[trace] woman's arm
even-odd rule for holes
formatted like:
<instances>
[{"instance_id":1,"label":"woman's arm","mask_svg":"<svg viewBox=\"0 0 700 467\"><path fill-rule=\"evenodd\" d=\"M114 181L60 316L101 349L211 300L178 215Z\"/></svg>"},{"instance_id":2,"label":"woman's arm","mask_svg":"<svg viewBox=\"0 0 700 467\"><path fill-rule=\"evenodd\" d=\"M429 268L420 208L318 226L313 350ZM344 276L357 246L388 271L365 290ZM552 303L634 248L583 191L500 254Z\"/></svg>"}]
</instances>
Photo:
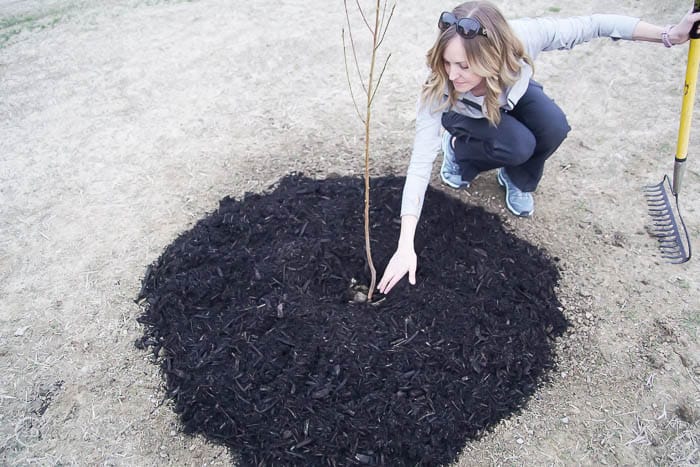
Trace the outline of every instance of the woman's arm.
<instances>
[{"instance_id":1,"label":"woman's arm","mask_svg":"<svg viewBox=\"0 0 700 467\"><path fill-rule=\"evenodd\" d=\"M433 164L440 147L441 111L431 111L429 105L422 105L420 99L417 104L416 131L413 149L402 196L401 213L401 230L397 248L385 270L383 275L377 287L381 293L388 293L408 272L410 284L416 284L415 275L417 267L417 258L414 247L414 239L419 217L422 210L424 198L430 178Z\"/></svg>"},{"instance_id":2,"label":"woman's arm","mask_svg":"<svg viewBox=\"0 0 700 467\"><path fill-rule=\"evenodd\" d=\"M668 40L671 45L681 44L689 40L689 34L694 23L700 20L700 12L694 14L691 10L684 16L678 24L668 26L664 28L644 21L639 21L633 32L632 39L639 41L662 42L662 35L664 32L668 34Z\"/></svg>"},{"instance_id":3,"label":"woman's arm","mask_svg":"<svg viewBox=\"0 0 700 467\"><path fill-rule=\"evenodd\" d=\"M430 105L422 103L420 97L416 104L417 114L416 113L415 133L412 152L406 174L406 179L402 195L401 210L401 216L412 215L419 219L421 213L425 195L430 179L434 161L440 149L441 141L441 119L442 111L431 110Z\"/></svg>"},{"instance_id":4,"label":"woman's arm","mask_svg":"<svg viewBox=\"0 0 700 467\"><path fill-rule=\"evenodd\" d=\"M610 14L593 14L588 16L523 18L511 21L511 25L518 36L523 42L530 57L534 60L540 52L551 50L571 49L575 46L599 37L609 37L614 40L620 39L656 42L662 42L662 34L668 29L668 39L672 45L684 43L689 39L688 34L694 23L700 19L700 13L693 13L689 11L678 24L665 28L661 26L654 25L629 16Z\"/></svg>"}]
</instances>

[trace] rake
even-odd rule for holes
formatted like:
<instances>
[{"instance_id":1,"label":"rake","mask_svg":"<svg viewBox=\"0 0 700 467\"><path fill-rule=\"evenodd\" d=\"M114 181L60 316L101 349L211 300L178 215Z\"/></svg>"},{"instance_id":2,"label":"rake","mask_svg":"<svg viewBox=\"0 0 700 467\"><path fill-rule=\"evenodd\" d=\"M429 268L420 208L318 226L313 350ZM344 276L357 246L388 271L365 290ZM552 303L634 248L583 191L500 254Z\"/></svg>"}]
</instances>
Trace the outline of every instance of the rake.
<instances>
[{"instance_id":1,"label":"rake","mask_svg":"<svg viewBox=\"0 0 700 467\"><path fill-rule=\"evenodd\" d=\"M697 32L698 23L694 23L690 33L690 39L679 130L674 164L673 179L672 183L666 174L659 184L644 187L649 209L649 213L653 220L652 235L657 238L662 257L674 264L681 264L690 260L692 253L690 237L680 211L679 198L683 177L685 173L691 121L700 61L700 36ZM694 11L700 11L700 0L694 0Z\"/></svg>"}]
</instances>

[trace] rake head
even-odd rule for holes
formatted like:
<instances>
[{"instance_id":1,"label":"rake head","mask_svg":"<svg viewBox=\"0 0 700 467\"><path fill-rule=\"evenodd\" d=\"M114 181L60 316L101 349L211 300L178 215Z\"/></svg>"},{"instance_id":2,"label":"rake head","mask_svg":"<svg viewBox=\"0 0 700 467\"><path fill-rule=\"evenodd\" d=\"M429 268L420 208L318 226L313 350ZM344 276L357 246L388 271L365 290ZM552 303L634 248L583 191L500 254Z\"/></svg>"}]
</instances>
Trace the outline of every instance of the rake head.
<instances>
[{"instance_id":1,"label":"rake head","mask_svg":"<svg viewBox=\"0 0 700 467\"><path fill-rule=\"evenodd\" d=\"M652 222L650 232L658 241L662 257L674 264L679 264L687 262L691 256L690 238L680 212L678 200L678 193L674 193L668 176L664 176L664 178L659 184L646 186L644 190ZM676 199L674 204L670 198Z\"/></svg>"}]
</instances>

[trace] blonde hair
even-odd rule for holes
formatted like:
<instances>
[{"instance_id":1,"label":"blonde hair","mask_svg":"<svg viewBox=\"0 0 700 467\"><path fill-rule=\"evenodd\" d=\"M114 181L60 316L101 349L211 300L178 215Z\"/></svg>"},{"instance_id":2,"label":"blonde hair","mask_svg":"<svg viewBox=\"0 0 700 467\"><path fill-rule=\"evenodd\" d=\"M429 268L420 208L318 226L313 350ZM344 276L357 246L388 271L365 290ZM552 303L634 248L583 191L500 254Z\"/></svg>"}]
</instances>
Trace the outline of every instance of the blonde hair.
<instances>
[{"instance_id":1,"label":"blonde hair","mask_svg":"<svg viewBox=\"0 0 700 467\"><path fill-rule=\"evenodd\" d=\"M518 80L523 61L533 67L532 61L526 53L522 42L518 39L501 12L494 5L487 1L471 1L458 6L451 12L458 18L469 17L478 20L486 31L487 37L480 35L470 39L460 37L470 68L478 75L484 78L486 87L483 109L485 116L492 125L496 126L501 119L499 98L503 91ZM427 54L427 65L431 68L431 73L422 90L422 101L438 109L444 109L456 104L458 93L450 81L444 66L443 55L448 42L458 34L454 25L440 32L436 41ZM448 102L441 102L446 86L449 94Z\"/></svg>"}]
</instances>

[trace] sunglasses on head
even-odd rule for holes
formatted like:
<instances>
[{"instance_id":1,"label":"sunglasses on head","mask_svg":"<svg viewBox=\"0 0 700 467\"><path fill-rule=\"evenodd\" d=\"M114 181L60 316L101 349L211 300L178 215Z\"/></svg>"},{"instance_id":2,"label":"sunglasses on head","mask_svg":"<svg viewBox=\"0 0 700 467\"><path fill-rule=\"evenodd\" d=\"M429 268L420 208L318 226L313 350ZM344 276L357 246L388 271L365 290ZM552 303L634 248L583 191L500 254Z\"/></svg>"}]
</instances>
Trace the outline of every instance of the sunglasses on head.
<instances>
[{"instance_id":1,"label":"sunglasses on head","mask_svg":"<svg viewBox=\"0 0 700 467\"><path fill-rule=\"evenodd\" d=\"M440 16L438 23L438 26L441 31L446 31L450 26L456 25L456 30L459 35L466 39L471 39L479 35L487 37L487 32L486 30L477 19L467 17L461 18L457 18L452 12L443 12Z\"/></svg>"}]
</instances>

